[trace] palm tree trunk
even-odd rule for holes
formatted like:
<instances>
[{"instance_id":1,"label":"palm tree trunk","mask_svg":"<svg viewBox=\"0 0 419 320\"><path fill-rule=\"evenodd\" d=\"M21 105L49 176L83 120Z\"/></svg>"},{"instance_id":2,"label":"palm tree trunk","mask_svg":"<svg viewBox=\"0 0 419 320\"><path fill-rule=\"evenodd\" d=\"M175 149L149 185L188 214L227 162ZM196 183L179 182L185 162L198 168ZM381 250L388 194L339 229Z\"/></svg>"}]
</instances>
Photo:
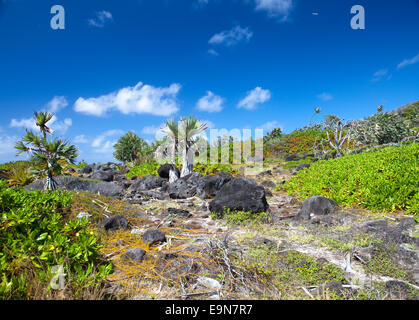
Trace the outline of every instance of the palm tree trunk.
<instances>
[{"instance_id":1,"label":"palm tree trunk","mask_svg":"<svg viewBox=\"0 0 419 320\"><path fill-rule=\"evenodd\" d=\"M192 173L193 171L193 153L190 151L192 151L189 146L186 145L183 150L183 165L181 175L181 177L183 177Z\"/></svg>"}]
</instances>

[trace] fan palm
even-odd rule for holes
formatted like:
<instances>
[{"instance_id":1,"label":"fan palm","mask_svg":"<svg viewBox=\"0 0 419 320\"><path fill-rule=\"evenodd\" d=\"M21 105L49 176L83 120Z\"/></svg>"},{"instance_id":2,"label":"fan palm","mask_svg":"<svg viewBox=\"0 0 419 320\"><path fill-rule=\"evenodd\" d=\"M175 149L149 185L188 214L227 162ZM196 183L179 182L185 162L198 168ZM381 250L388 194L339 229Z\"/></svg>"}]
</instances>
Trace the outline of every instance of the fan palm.
<instances>
[{"instance_id":1,"label":"fan palm","mask_svg":"<svg viewBox=\"0 0 419 320\"><path fill-rule=\"evenodd\" d=\"M44 190L50 189L55 190L57 186L54 176L60 173L62 169L61 163L66 162L74 164L78 154L77 148L66 141L61 139L47 140L47 133L52 133L52 131L46 124L52 119L53 115L47 112L34 113L36 123L43 137L36 134L31 130L27 130L25 135L22 139L16 143L15 148L17 151L17 156L26 153L31 155L30 161L36 166L31 169L32 174L40 178L46 176Z\"/></svg>"}]
</instances>

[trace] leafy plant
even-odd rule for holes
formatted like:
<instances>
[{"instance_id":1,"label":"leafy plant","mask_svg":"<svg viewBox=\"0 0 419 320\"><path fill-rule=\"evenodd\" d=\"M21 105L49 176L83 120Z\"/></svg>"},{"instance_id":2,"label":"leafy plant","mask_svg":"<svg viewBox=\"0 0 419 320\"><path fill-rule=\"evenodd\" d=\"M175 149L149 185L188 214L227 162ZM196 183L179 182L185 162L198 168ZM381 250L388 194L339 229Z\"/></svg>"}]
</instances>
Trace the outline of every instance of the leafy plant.
<instances>
[{"instance_id":1,"label":"leafy plant","mask_svg":"<svg viewBox=\"0 0 419 320\"><path fill-rule=\"evenodd\" d=\"M147 154L149 146L145 140L137 136L134 132L130 131L119 139L115 146L114 158L119 161L126 162L130 162L143 157Z\"/></svg>"},{"instance_id":2,"label":"leafy plant","mask_svg":"<svg viewBox=\"0 0 419 320\"><path fill-rule=\"evenodd\" d=\"M52 135L52 130L46 125L54 116L48 112L41 112L37 113L36 110L34 113L36 125L40 128L40 135L36 135L32 130L27 130L25 135L22 140L16 143L15 147L18 156L24 153L32 154L30 161L34 164L34 168L32 170L33 175L41 178L45 176L47 177L44 188L45 190L49 189L56 190L56 183L54 179L54 175L59 174L62 170L62 164L69 162L73 165L78 155L77 147L76 147L61 139L47 140L47 133Z\"/></svg>"},{"instance_id":3,"label":"leafy plant","mask_svg":"<svg viewBox=\"0 0 419 320\"><path fill-rule=\"evenodd\" d=\"M0 242L2 246L0 253L0 299L17 299L30 298L37 284L46 287L51 279L48 275L53 266L64 265L69 276L68 287L76 293L80 291L85 285L97 285L111 270L111 266L107 264L101 264L99 250L101 248L95 231L88 228L89 221L85 219L64 221L65 210L71 203L71 194L60 190L43 192L41 191L29 192L21 188L13 189L7 188L5 182L0 182ZM98 270L92 282L95 266L98 266ZM86 283L87 279L91 283Z\"/></svg>"},{"instance_id":4,"label":"leafy plant","mask_svg":"<svg viewBox=\"0 0 419 320\"><path fill-rule=\"evenodd\" d=\"M311 164L310 168L301 171L290 181L282 187L289 192L300 195L304 199L313 196L325 196L344 206L353 207L362 207L376 211L383 211L392 212L398 210L402 210L416 215L419 211L419 195L417 191L419 189L418 170L419 145L414 143L397 147L389 147L370 152L366 152L354 155L350 155L335 159L318 161Z\"/></svg>"}]
</instances>

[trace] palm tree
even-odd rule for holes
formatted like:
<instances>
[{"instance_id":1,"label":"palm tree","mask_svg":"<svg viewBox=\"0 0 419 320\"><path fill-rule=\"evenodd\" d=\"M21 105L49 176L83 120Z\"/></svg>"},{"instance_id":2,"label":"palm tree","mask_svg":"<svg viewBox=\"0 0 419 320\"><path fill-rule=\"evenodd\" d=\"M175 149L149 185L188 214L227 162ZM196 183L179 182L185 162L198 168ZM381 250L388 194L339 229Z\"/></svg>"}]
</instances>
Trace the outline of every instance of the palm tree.
<instances>
[{"instance_id":1,"label":"palm tree","mask_svg":"<svg viewBox=\"0 0 419 320\"><path fill-rule=\"evenodd\" d=\"M52 134L52 130L46 124L52 119L53 115L48 112L34 112L36 124L40 129L41 137L33 132L32 130L26 130L26 133L22 140L17 142L15 146L18 156L26 152L27 153L32 155L30 161L36 166L30 171L39 178L46 176L46 180L44 186L44 190L55 190L58 186L53 176L60 173L62 169L62 163L68 163L75 164L75 161L78 155L78 151L76 147L61 139L47 140L47 133Z\"/></svg>"},{"instance_id":2,"label":"palm tree","mask_svg":"<svg viewBox=\"0 0 419 320\"><path fill-rule=\"evenodd\" d=\"M171 164L175 166L175 161L176 151L180 149L182 150L183 164L181 175L181 177L185 176L193 172L193 161L194 153L192 148L198 140L195 136L207 129L206 124L193 117L188 118L182 118L178 123L173 119L166 122L165 126L162 128L162 132L166 135L168 145L171 151ZM170 174L171 170L169 173L169 183L174 181L178 178Z\"/></svg>"},{"instance_id":3,"label":"palm tree","mask_svg":"<svg viewBox=\"0 0 419 320\"><path fill-rule=\"evenodd\" d=\"M180 120L179 125L178 131L179 135L179 141L182 148L183 161L183 165L181 173L181 178L193 172L193 165L194 149L192 148L199 138L194 138L207 129L206 124L191 116L187 119L185 118Z\"/></svg>"},{"instance_id":4,"label":"palm tree","mask_svg":"<svg viewBox=\"0 0 419 320\"><path fill-rule=\"evenodd\" d=\"M321 112L321 108L319 107L318 107L314 109L314 113L313 114L310 118L309 125L309 127L311 127L311 123L312 119L315 115L320 113Z\"/></svg>"}]
</instances>

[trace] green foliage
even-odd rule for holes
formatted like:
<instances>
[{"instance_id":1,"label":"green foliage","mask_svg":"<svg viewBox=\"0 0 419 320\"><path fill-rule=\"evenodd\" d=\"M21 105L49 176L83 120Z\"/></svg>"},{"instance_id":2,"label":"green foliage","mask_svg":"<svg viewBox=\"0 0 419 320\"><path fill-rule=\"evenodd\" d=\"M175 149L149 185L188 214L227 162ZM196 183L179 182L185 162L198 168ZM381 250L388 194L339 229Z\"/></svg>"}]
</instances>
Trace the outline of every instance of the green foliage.
<instances>
[{"instance_id":1,"label":"green foliage","mask_svg":"<svg viewBox=\"0 0 419 320\"><path fill-rule=\"evenodd\" d=\"M6 173L2 176L7 179L9 186L25 186L33 181L33 176L29 170L34 166L30 162L24 161L18 161L14 162L11 162L0 165L0 169L6 170Z\"/></svg>"},{"instance_id":2,"label":"green foliage","mask_svg":"<svg viewBox=\"0 0 419 320\"><path fill-rule=\"evenodd\" d=\"M200 173L205 176L208 175L214 175L218 174L218 172L222 171L227 172L233 174L231 175L239 174L239 171L235 169L230 165L218 164L198 164L194 165L194 171Z\"/></svg>"},{"instance_id":3,"label":"green foliage","mask_svg":"<svg viewBox=\"0 0 419 320\"><path fill-rule=\"evenodd\" d=\"M76 293L85 286L96 283L111 271L111 266L105 265L99 267L99 272L92 278L94 267L98 260L100 246L95 232L87 227L89 223L86 219L64 221L63 214L71 202L71 194L63 191L29 192L21 188L13 189L6 187L5 182L0 182L0 242L2 246L0 253L0 299L21 299L30 298L35 282L41 281L45 287L52 278L48 276L52 266L63 265L68 276L69 283L65 283Z\"/></svg>"},{"instance_id":4,"label":"green foliage","mask_svg":"<svg viewBox=\"0 0 419 320\"><path fill-rule=\"evenodd\" d=\"M216 219L225 219L227 223L235 225L242 225L258 221L269 220L270 216L268 213L263 212L259 213L255 213L236 210L237 211L233 211L228 208L225 208L224 213L211 213L211 218L215 220Z\"/></svg>"},{"instance_id":5,"label":"green foliage","mask_svg":"<svg viewBox=\"0 0 419 320\"><path fill-rule=\"evenodd\" d=\"M146 175L158 175L157 171L160 167L161 165L157 162L152 162L146 163L136 166L132 167L129 172L125 175L127 178L131 178L135 176L140 177L142 177Z\"/></svg>"},{"instance_id":6,"label":"green foliage","mask_svg":"<svg viewBox=\"0 0 419 320\"><path fill-rule=\"evenodd\" d=\"M419 196L418 192L419 187L418 172L419 168L418 161L419 147L417 143L396 147L389 147L376 151L357 154L335 159L319 161L311 164L310 168L301 171L290 181L284 185L284 189L291 193L296 193L304 199L313 196L325 196L344 206L360 206L375 211L385 211L392 212L398 210L404 210L409 213L419 213Z\"/></svg>"},{"instance_id":7,"label":"green foliage","mask_svg":"<svg viewBox=\"0 0 419 320\"><path fill-rule=\"evenodd\" d=\"M114 158L119 161L126 162L133 161L146 155L148 151L149 146L145 140L137 136L134 132L130 131L119 139L115 146Z\"/></svg>"},{"instance_id":8,"label":"green foliage","mask_svg":"<svg viewBox=\"0 0 419 320\"><path fill-rule=\"evenodd\" d=\"M314 159L311 157L306 157L308 158L298 160L296 161L290 161L286 162L283 166L285 169L297 167L299 165L303 163L312 163L310 162Z\"/></svg>"},{"instance_id":9,"label":"green foliage","mask_svg":"<svg viewBox=\"0 0 419 320\"><path fill-rule=\"evenodd\" d=\"M412 133L407 122L404 117L398 114L390 113L378 113L370 117L356 122L354 123L352 137L360 145L377 145L401 142L403 139L412 135Z\"/></svg>"}]
</instances>

